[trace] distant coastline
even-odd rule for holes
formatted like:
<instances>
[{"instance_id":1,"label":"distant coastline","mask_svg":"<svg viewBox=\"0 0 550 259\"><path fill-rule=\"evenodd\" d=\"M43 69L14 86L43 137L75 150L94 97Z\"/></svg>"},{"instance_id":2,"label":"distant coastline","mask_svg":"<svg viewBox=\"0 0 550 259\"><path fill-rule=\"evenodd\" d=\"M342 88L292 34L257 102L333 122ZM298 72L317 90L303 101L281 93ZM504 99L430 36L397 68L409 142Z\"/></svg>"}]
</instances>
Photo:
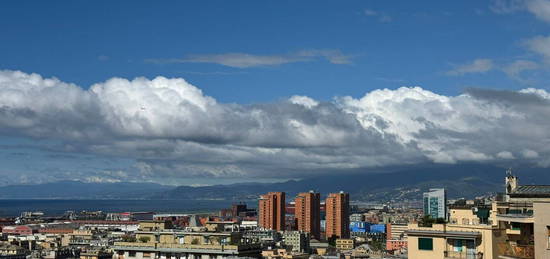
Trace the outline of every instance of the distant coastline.
<instances>
[{"instance_id":1,"label":"distant coastline","mask_svg":"<svg viewBox=\"0 0 550 259\"><path fill-rule=\"evenodd\" d=\"M41 211L50 216L61 216L64 212L69 210L76 211L81 211L85 210L90 211L119 212L142 211L149 211L161 213L211 213L225 208L229 208L231 204L238 201L230 200L178 200L172 199L170 200L150 199L55 199L47 198L49 199L0 199L0 217L14 217L18 216L25 211ZM256 207L256 201L248 200L247 205L253 208Z\"/></svg>"}]
</instances>

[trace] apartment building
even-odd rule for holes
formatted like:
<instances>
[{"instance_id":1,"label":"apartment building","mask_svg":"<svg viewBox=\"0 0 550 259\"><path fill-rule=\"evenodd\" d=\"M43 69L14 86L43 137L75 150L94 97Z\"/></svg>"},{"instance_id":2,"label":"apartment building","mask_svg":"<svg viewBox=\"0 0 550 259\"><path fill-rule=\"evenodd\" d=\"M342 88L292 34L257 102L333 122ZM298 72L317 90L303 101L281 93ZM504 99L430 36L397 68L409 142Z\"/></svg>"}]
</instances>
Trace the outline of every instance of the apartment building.
<instances>
[{"instance_id":1,"label":"apartment building","mask_svg":"<svg viewBox=\"0 0 550 259\"><path fill-rule=\"evenodd\" d=\"M508 258L550 258L549 248L550 222L549 214L550 214L550 185L519 185L519 179L509 170L505 178L505 195L502 199L498 200L493 203L493 208L496 212L494 219L500 228L504 229L505 233L505 240L498 244L499 253Z\"/></svg>"},{"instance_id":2,"label":"apartment building","mask_svg":"<svg viewBox=\"0 0 550 259\"><path fill-rule=\"evenodd\" d=\"M221 225L225 223L216 222L214 225L207 222L204 227L198 227L184 230L164 229L159 228L154 230L150 229L151 224L145 223L141 229L136 232L136 242L115 242L112 248L114 252L113 259L141 259L164 258L203 258L207 259L212 258L241 257L258 257L261 252L261 245L258 243L248 243L242 236L242 232L233 232L223 231L227 228Z\"/></svg>"},{"instance_id":3,"label":"apartment building","mask_svg":"<svg viewBox=\"0 0 550 259\"><path fill-rule=\"evenodd\" d=\"M408 226L407 224L386 224L386 251L398 251L407 250L408 244L406 233Z\"/></svg>"},{"instance_id":4,"label":"apartment building","mask_svg":"<svg viewBox=\"0 0 550 259\"><path fill-rule=\"evenodd\" d=\"M349 225L350 227L349 216L349 194L342 191L338 193L333 193L329 194L325 201L326 211L326 223L325 227L326 237L329 238L333 236L340 238L350 238L350 232Z\"/></svg>"},{"instance_id":5,"label":"apartment building","mask_svg":"<svg viewBox=\"0 0 550 259\"><path fill-rule=\"evenodd\" d=\"M342 251L346 251L351 250L355 248L354 239L336 239L335 241L335 245L336 249Z\"/></svg>"},{"instance_id":6,"label":"apartment building","mask_svg":"<svg viewBox=\"0 0 550 259\"><path fill-rule=\"evenodd\" d=\"M295 199L295 214L296 224L297 230L306 232L310 233L312 237L316 239L320 239L320 228L321 230L320 221L320 194L311 191L306 193L299 193Z\"/></svg>"},{"instance_id":7,"label":"apartment building","mask_svg":"<svg viewBox=\"0 0 550 259\"><path fill-rule=\"evenodd\" d=\"M279 231L285 230L285 215L286 211L285 207L286 205L285 196L285 192L271 192L260 196L258 208L258 222L259 226L267 229L271 229Z\"/></svg>"},{"instance_id":8,"label":"apartment building","mask_svg":"<svg viewBox=\"0 0 550 259\"><path fill-rule=\"evenodd\" d=\"M294 252L296 252L309 253L310 249L309 245L310 241L310 233L306 232L298 231L285 231L282 236L283 242L285 247L290 250Z\"/></svg>"},{"instance_id":9,"label":"apartment building","mask_svg":"<svg viewBox=\"0 0 550 259\"><path fill-rule=\"evenodd\" d=\"M497 197L490 207L477 204L464 204L460 206L450 206L449 213L449 220L447 224L410 224L407 231L408 239L408 255L409 259L422 258L482 258L519 259L550 258L550 185L519 185L518 177L513 174L508 170L505 179L505 195Z\"/></svg>"},{"instance_id":10,"label":"apartment building","mask_svg":"<svg viewBox=\"0 0 550 259\"><path fill-rule=\"evenodd\" d=\"M408 225L406 224L387 224L387 233L387 239L389 240L393 239L394 240L402 240L407 238L406 233Z\"/></svg>"},{"instance_id":11,"label":"apartment building","mask_svg":"<svg viewBox=\"0 0 550 259\"><path fill-rule=\"evenodd\" d=\"M535 258L550 258L550 202L542 201L537 201L533 203L533 207L534 215L533 213L534 223L534 236Z\"/></svg>"},{"instance_id":12,"label":"apartment building","mask_svg":"<svg viewBox=\"0 0 550 259\"><path fill-rule=\"evenodd\" d=\"M438 259L459 258L474 259L497 258L498 253L496 245L502 239L501 230L495 225L490 224L488 219L490 215L486 213L478 213L481 209L471 204L470 206L450 207L449 211L451 216L451 221L446 224L427 224L417 223L408 225L407 235L408 247L408 259Z\"/></svg>"},{"instance_id":13,"label":"apartment building","mask_svg":"<svg viewBox=\"0 0 550 259\"><path fill-rule=\"evenodd\" d=\"M431 189L427 192L423 194L423 203L424 215L429 215L433 218L440 218L447 219L447 207L446 209L447 198L445 189L441 188L437 188L435 189Z\"/></svg>"}]
</instances>

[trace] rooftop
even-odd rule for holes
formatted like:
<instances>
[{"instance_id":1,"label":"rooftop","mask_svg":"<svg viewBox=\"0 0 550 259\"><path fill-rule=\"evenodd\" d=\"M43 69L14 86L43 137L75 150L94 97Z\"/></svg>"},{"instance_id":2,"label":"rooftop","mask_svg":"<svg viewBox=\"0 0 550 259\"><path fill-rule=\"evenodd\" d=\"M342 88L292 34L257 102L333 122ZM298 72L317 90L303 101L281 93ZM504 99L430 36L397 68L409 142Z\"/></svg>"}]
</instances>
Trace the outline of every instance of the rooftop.
<instances>
[{"instance_id":1,"label":"rooftop","mask_svg":"<svg viewBox=\"0 0 550 259\"><path fill-rule=\"evenodd\" d=\"M480 237L482 233L478 232L456 231L445 231L431 230L427 230L411 229L406 231L409 236L428 236L449 237L464 237L473 238Z\"/></svg>"},{"instance_id":2,"label":"rooftop","mask_svg":"<svg viewBox=\"0 0 550 259\"><path fill-rule=\"evenodd\" d=\"M516 188L516 190L512 193L517 194L549 194L550 196L550 185L521 185Z\"/></svg>"},{"instance_id":3,"label":"rooftop","mask_svg":"<svg viewBox=\"0 0 550 259\"><path fill-rule=\"evenodd\" d=\"M513 192L509 194L511 198L512 197L521 198L540 197L545 198L550 198L550 185L519 185Z\"/></svg>"},{"instance_id":4,"label":"rooftop","mask_svg":"<svg viewBox=\"0 0 550 259\"><path fill-rule=\"evenodd\" d=\"M25 249L19 246L13 245L9 243L4 242L0 242L0 249L5 250L18 250Z\"/></svg>"}]
</instances>

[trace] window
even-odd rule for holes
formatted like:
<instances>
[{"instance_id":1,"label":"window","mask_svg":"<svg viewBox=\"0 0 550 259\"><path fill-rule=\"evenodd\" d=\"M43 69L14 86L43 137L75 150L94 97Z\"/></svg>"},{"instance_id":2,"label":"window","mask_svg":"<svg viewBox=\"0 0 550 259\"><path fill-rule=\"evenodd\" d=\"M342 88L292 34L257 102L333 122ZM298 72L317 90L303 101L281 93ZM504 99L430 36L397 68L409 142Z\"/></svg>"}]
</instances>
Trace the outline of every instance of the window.
<instances>
[{"instance_id":1,"label":"window","mask_svg":"<svg viewBox=\"0 0 550 259\"><path fill-rule=\"evenodd\" d=\"M462 240L456 239L458 240L454 240L453 246L453 250L456 252L461 252L463 251L463 247Z\"/></svg>"},{"instance_id":2,"label":"window","mask_svg":"<svg viewBox=\"0 0 550 259\"><path fill-rule=\"evenodd\" d=\"M424 197L424 214L426 215L430 213L429 210L429 199L428 197Z\"/></svg>"},{"instance_id":3,"label":"window","mask_svg":"<svg viewBox=\"0 0 550 259\"><path fill-rule=\"evenodd\" d=\"M433 239L431 238L418 238L418 249L421 250L433 250Z\"/></svg>"},{"instance_id":4,"label":"window","mask_svg":"<svg viewBox=\"0 0 550 259\"><path fill-rule=\"evenodd\" d=\"M548 247L550 250L550 226L547 226L547 232L548 238L547 236L548 243Z\"/></svg>"},{"instance_id":5,"label":"window","mask_svg":"<svg viewBox=\"0 0 550 259\"><path fill-rule=\"evenodd\" d=\"M429 214L435 219L435 218L439 218L439 201L437 197L431 197L429 202L430 210Z\"/></svg>"},{"instance_id":6,"label":"window","mask_svg":"<svg viewBox=\"0 0 550 259\"><path fill-rule=\"evenodd\" d=\"M135 257L136 256L136 252L134 251L129 251L129 257Z\"/></svg>"},{"instance_id":7,"label":"window","mask_svg":"<svg viewBox=\"0 0 550 259\"><path fill-rule=\"evenodd\" d=\"M512 222L511 225L510 229L513 230L521 230L521 225L520 223Z\"/></svg>"}]
</instances>

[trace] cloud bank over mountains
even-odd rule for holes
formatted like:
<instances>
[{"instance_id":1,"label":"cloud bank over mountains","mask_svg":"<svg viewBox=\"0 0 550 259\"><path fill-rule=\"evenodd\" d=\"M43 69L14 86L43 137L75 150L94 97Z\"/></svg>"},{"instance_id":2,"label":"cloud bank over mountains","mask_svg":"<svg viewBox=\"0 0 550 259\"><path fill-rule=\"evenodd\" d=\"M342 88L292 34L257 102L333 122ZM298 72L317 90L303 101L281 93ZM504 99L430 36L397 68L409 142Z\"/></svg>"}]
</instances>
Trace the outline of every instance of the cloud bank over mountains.
<instances>
[{"instance_id":1,"label":"cloud bank over mountains","mask_svg":"<svg viewBox=\"0 0 550 259\"><path fill-rule=\"evenodd\" d=\"M550 166L550 94L546 90L529 88L517 92L481 89L470 89L458 96L444 96L416 87L402 87L394 90L382 89L369 92L360 98L346 96L327 101L315 100L306 96L294 96L282 101L249 105L220 103L183 79L162 77L126 79L114 78L93 85L87 89L52 78L16 71L0 70L0 133L4 136L41 140L46 150L132 159L137 162L126 171L113 174L102 173L93 177L120 177L119 180L148 179L156 177L247 177L262 178L277 177L298 178L324 172L357 171L372 168L432 163L484 162L489 163L525 163L542 167Z\"/></svg>"}]
</instances>

